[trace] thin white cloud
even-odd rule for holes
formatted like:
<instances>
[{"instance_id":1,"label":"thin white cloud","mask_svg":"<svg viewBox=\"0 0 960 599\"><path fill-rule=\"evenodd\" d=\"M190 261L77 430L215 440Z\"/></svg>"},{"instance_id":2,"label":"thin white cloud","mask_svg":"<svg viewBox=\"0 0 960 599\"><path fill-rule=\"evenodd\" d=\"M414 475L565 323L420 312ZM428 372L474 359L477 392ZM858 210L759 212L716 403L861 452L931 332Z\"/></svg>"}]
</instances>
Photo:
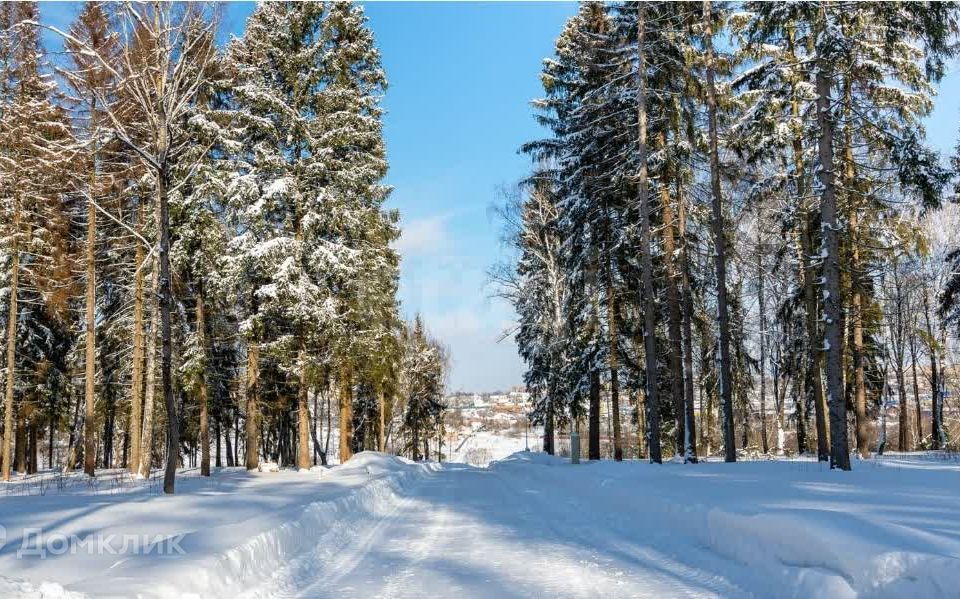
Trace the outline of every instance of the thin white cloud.
<instances>
[{"instance_id":1,"label":"thin white cloud","mask_svg":"<svg viewBox=\"0 0 960 599\"><path fill-rule=\"evenodd\" d=\"M439 215L413 220L408 223L403 223L401 235L394 245L395 249L404 257L429 254L441 251L449 245L449 238L446 229L448 215Z\"/></svg>"}]
</instances>

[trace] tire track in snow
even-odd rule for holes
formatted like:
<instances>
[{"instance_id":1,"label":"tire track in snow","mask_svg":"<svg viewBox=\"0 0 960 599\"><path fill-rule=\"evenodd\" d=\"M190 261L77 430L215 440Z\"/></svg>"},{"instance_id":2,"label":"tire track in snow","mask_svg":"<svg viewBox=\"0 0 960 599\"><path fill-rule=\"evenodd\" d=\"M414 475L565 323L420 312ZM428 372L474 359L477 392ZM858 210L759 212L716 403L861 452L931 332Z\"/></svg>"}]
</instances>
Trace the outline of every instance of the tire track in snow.
<instances>
[{"instance_id":1,"label":"tire track in snow","mask_svg":"<svg viewBox=\"0 0 960 599\"><path fill-rule=\"evenodd\" d=\"M427 512L435 515L427 528L428 532L422 538L416 541L412 549L410 560L402 570L388 576L384 581L384 590L377 596L390 598L403 596L404 592L409 590L411 579L415 578L417 574L416 570L424 561L430 557L431 553L436 547L441 538L441 532L447 527L450 516L448 509L444 508L437 510L431 509Z\"/></svg>"},{"instance_id":2,"label":"tire track in snow","mask_svg":"<svg viewBox=\"0 0 960 599\"><path fill-rule=\"evenodd\" d=\"M305 587L297 590L296 596L308 599L321 596L318 592L325 587L333 587L345 577L351 574L365 558L376 540L383 536L382 532L393 524L406 512L412 507L415 501L412 497L408 496L403 498L384 516L380 518L363 532L355 542L340 547L332 561L326 565L322 563L317 564L316 577L312 582Z\"/></svg>"}]
</instances>

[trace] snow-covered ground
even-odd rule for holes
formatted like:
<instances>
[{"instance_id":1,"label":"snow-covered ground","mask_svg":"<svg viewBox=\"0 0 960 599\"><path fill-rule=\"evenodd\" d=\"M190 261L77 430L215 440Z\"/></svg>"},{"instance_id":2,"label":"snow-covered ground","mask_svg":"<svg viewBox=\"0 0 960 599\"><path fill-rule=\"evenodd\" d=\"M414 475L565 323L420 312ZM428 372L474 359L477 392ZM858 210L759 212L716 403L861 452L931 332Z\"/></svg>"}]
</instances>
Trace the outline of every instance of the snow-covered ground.
<instances>
[{"instance_id":1,"label":"snow-covered ground","mask_svg":"<svg viewBox=\"0 0 960 599\"><path fill-rule=\"evenodd\" d=\"M417 464L398 458L367 452L330 471L251 473L221 470L208 480L189 475L180 480L176 497L158 495L149 484L52 485L41 495L0 489L0 521L5 533L0 551L0 597L132 596L199 597L404 597L449 596L519 597L548 596L958 597L960 579L960 462L928 456L904 456L855 463L853 473L832 472L815 462L777 461L695 465L599 462L577 465L541 454L520 452L482 468L460 463Z\"/></svg>"},{"instance_id":2,"label":"snow-covered ground","mask_svg":"<svg viewBox=\"0 0 960 599\"><path fill-rule=\"evenodd\" d=\"M536 431L527 437L519 435L504 435L482 430L462 432L449 449L449 455L445 460L451 462L458 462L478 466L485 466L494 461L505 458L516 452L531 448L537 448L542 446L542 439Z\"/></svg>"}]
</instances>

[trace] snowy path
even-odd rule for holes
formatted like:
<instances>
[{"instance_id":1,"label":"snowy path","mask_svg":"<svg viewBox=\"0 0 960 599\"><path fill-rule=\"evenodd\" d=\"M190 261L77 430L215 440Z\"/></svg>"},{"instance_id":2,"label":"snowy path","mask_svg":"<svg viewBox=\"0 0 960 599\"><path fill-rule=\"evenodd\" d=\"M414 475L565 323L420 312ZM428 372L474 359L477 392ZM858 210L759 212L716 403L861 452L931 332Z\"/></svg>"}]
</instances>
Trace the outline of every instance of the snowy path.
<instances>
[{"instance_id":1,"label":"snowy path","mask_svg":"<svg viewBox=\"0 0 960 599\"><path fill-rule=\"evenodd\" d=\"M745 593L718 577L706 576L628 535L621 519L584 518L589 505L560 496L560 488L528 483L514 471L486 470L452 463L407 489L405 498L393 511L353 532L355 540L342 548L335 559L329 560L324 550L301 557L259 588L248 591L249 597L412 597L435 596L505 597L618 597L741 596Z\"/></svg>"}]
</instances>

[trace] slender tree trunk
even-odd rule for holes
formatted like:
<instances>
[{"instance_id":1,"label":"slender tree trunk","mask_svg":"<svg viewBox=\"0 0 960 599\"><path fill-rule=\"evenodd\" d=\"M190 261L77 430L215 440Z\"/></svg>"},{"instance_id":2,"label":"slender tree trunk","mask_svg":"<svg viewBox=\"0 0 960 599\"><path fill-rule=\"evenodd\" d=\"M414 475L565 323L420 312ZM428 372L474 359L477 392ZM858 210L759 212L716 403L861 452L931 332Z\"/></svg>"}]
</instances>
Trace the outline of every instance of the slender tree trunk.
<instances>
[{"instance_id":1,"label":"slender tree trunk","mask_svg":"<svg viewBox=\"0 0 960 599\"><path fill-rule=\"evenodd\" d=\"M898 445L899 451L909 451L912 449L910 445L910 430L908 402L905 381L905 369L903 363L903 352L899 351L897 357L896 370L899 398L899 424ZM880 409L885 409L882 405Z\"/></svg>"},{"instance_id":2,"label":"slender tree trunk","mask_svg":"<svg viewBox=\"0 0 960 599\"><path fill-rule=\"evenodd\" d=\"M54 446L56 427L56 421L52 416L55 412L56 399L51 395L48 402L48 412L51 416L49 417L47 422L48 430L48 465L51 470L54 468ZM69 408L69 403L67 407Z\"/></svg>"},{"instance_id":3,"label":"slender tree trunk","mask_svg":"<svg viewBox=\"0 0 960 599\"><path fill-rule=\"evenodd\" d=\"M11 444L14 433L13 417L15 380L17 318L18 311L19 255L19 246L18 241L20 225L20 210L19 199L15 194L13 213L13 232L11 263L10 295L7 324L6 371L4 407L4 433L2 445L2 479L7 482L10 478L11 464Z\"/></svg>"},{"instance_id":4,"label":"slender tree trunk","mask_svg":"<svg viewBox=\"0 0 960 599\"><path fill-rule=\"evenodd\" d=\"M85 376L84 446L84 472L90 476L95 476L95 383L96 367L95 363L96 341L95 321L96 299L96 266L95 259L96 237L96 208L95 203L97 156L94 150L90 177L88 213L86 248L86 295ZM97 110L94 103L92 114Z\"/></svg>"},{"instance_id":5,"label":"slender tree trunk","mask_svg":"<svg viewBox=\"0 0 960 599\"><path fill-rule=\"evenodd\" d=\"M322 416L321 405L319 401L319 389L315 387L313 395L313 420L311 426L311 435L313 443L313 463L317 466L319 456L321 464L326 465L326 460L321 448L322 444L317 432L318 424L322 422Z\"/></svg>"},{"instance_id":6,"label":"slender tree trunk","mask_svg":"<svg viewBox=\"0 0 960 599\"><path fill-rule=\"evenodd\" d=\"M142 243L137 241L135 253L135 266L136 270L134 286L133 311L133 342L132 353L131 398L130 419L128 423L130 452L126 468L132 473L139 473L143 406L144 342L144 299L145 251ZM138 229L142 230L142 210L138 208Z\"/></svg>"},{"instance_id":7,"label":"slender tree trunk","mask_svg":"<svg viewBox=\"0 0 960 599\"><path fill-rule=\"evenodd\" d=\"M17 415L17 423L15 435L15 455L14 466L17 473L26 474L27 420L25 412L25 407L21 405Z\"/></svg>"},{"instance_id":8,"label":"slender tree trunk","mask_svg":"<svg viewBox=\"0 0 960 599\"><path fill-rule=\"evenodd\" d=\"M807 403L814 405L818 461L827 461L829 457L829 433L826 421L826 406L822 384L822 368L821 337L819 331L819 314L816 285L815 268L812 258L814 250L815 224L815 215L813 210L804 207L805 218L802 223L800 264L802 268L801 276L806 317L807 349L807 361L804 377L804 386ZM803 150L803 139L797 135L792 141L795 170L797 199L799 205L806 206L807 184ZM793 98L791 102L791 111L794 119L801 119L799 102L796 98L798 92L794 81ZM801 430L798 425L798 446L802 446L800 453L806 452L805 423L803 429L803 438L799 438ZM793 45L793 34L791 30L787 39L790 56L795 59Z\"/></svg>"},{"instance_id":9,"label":"slender tree trunk","mask_svg":"<svg viewBox=\"0 0 960 599\"><path fill-rule=\"evenodd\" d=\"M660 438L656 340L656 315L653 282L653 272L651 252L651 234L648 179L647 111L646 107L647 93L645 33L646 27L646 7L642 2L639 6L638 27L638 88L637 92L638 112L638 158L639 164L638 201L640 213L641 245L641 273L643 297L647 305L644 310L644 335L646 382L647 447L650 461L654 463L662 463Z\"/></svg>"},{"instance_id":10,"label":"slender tree trunk","mask_svg":"<svg viewBox=\"0 0 960 599\"><path fill-rule=\"evenodd\" d=\"M344 463L352 457L353 453L353 407L352 374L349 370L345 370L341 378L341 387L339 397L339 421L340 431L339 448L340 464ZM415 448L419 440L417 437L414 441ZM417 459L418 455L413 458Z\"/></svg>"},{"instance_id":11,"label":"slender tree trunk","mask_svg":"<svg viewBox=\"0 0 960 599\"><path fill-rule=\"evenodd\" d=\"M909 339L911 359L912 383L915 406L916 425L915 430L915 443L918 447L923 440L922 413L919 390L917 368L918 352L916 340L916 331L914 326L910 327ZM911 323L914 323L912 316Z\"/></svg>"},{"instance_id":12,"label":"slender tree trunk","mask_svg":"<svg viewBox=\"0 0 960 599\"><path fill-rule=\"evenodd\" d=\"M327 465L330 448L330 441L332 434L332 414L331 395L329 386L324 396L325 400L326 427L326 434L324 440L324 447L322 455L322 461L323 465Z\"/></svg>"},{"instance_id":13,"label":"slender tree trunk","mask_svg":"<svg viewBox=\"0 0 960 599\"><path fill-rule=\"evenodd\" d=\"M757 267L758 301L760 331L759 336L759 345L760 361L759 365L760 385L760 397L761 447L764 454L770 453L767 436L766 403L766 357L767 349L766 342L767 330L765 303L765 275L763 258L765 249L763 242L763 232L759 229L763 226L762 219L758 228Z\"/></svg>"},{"instance_id":14,"label":"slender tree trunk","mask_svg":"<svg viewBox=\"0 0 960 599\"><path fill-rule=\"evenodd\" d=\"M31 418L28 430L28 474L35 474L39 471L38 464L38 430L39 426L36 420L36 415Z\"/></svg>"},{"instance_id":15,"label":"slender tree trunk","mask_svg":"<svg viewBox=\"0 0 960 599\"><path fill-rule=\"evenodd\" d=\"M206 360L204 359L204 368L200 374L199 387L200 414L199 423L199 438L201 458L200 465L201 476L210 476L209 406L209 388L207 378ZM202 280L198 280L196 294L196 312L198 343L205 357L207 354L207 344L205 322L204 290ZM217 461L219 467L219 436L218 434L217 447Z\"/></svg>"},{"instance_id":16,"label":"slender tree trunk","mask_svg":"<svg viewBox=\"0 0 960 599\"><path fill-rule=\"evenodd\" d=\"M676 431L675 442L678 454L685 454L685 422L686 418L684 405L680 301L679 297L675 251L674 216L673 204L666 178L670 175L670 165L667 161L660 186L661 211L663 222L661 227L663 248L663 258L665 270L665 285L668 314L668 326L671 397L676 417L675 429ZM659 136L660 146L666 151L667 142L665 133L661 132Z\"/></svg>"},{"instance_id":17,"label":"slender tree trunk","mask_svg":"<svg viewBox=\"0 0 960 599\"><path fill-rule=\"evenodd\" d=\"M704 30L704 40L706 56L706 102L707 108L712 200L712 218L715 252L720 358L720 370L719 374L721 407L723 411L723 431L725 455L725 462L736 462L736 452L733 415L732 383L730 353L730 330L726 281L726 244L724 234L724 222L722 192L720 183L716 104L714 76L712 36L712 13L710 0L704 0L703 6Z\"/></svg>"},{"instance_id":18,"label":"slender tree trunk","mask_svg":"<svg viewBox=\"0 0 960 599\"><path fill-rule=\"evenodd\" d=\"M215 449L215 468L222 468L223 465L222 460L222 437L223 433L222 420L222 410L217 410L214 421Z\"/></svg>"},{"instance_id":19,"label":"slender tree trunk","mask_svg":"<svg viewBox=\"0 0 960 599\"><path fill-rule=\"evenodd\" d=\"M231 440L231 433L234 428L234 420L236 416L231 414L231 410L228 408L224 410L224 449L226 456L226 463L227 467L233 467L237 465L235 449ZM239 444L239 438L235 435L235 442Z\"/></svg>"},{"instance_id":20,"label":"slender tree trunk","mask_svg":"<svg viewBox=\"0 0 960 599\"><path fill-rule=\"evenodd\" d=\"M588 455L588 460L601 460L600 449L600 374L596 369L590 369L589 396L589 432Z\"/></svg>"},{"instance_id":21,"label":"slender tree trunk","mask_svg":"<svg viewBox=\"0 0 960 599\"><path fill-rule=\"evenodd\" d=\"M298 393L298 446L297 463L298 469L305 470L309 470L311 461L310 450L310 418L308 400L308 386L306 364L306 351L304 347L301 347L300 367L300 377Z\"/></svg>"},{"instance_id":22,"label":"slender tree trunk","mask_svg":"<svg viewBox=\"0 0 960 599\"><path fill-rule=\"evenodd\" d=\"M831 468L850 470L850 464L847 435L846 409L842 377L841 312L839 252L834 155L834 137L831 98L832 75L826 60L822 57L818 59L816 78L817 102L817 117L819 132L819 175L822 187L821 198L821 220L824 239L824 273L825 341L827 357L827 380L831 446Z\"/></svg>"},{"instance_id":23,"label":"slender tree trunk","mask_svg":"<svg viewBox=\"0 0 960 599\"><path fill-rule=\"evenodd\" d=\"M772 365L773 373L772 377L773 395L775 403L775 418L777 434L775 450L777 456L782 456L784 452L784 443L783 410L785 399L781 392L781 387L778 366L780 359L779 350L772 359Z\"/></svg>"},{"instance_id":24,"label":"slender tree trunk","mask_svg":"<svg viewBox=\"0 0 960 599\"><path fill-rule=\"evenodd\" d=\"M149 478L152 466L154 417L156 384L156 363L158 324L159 315L158 304L159 276L158 261L155 256L152 266L150 302L150 320L145 340L145 381L146 387L144 396L143 419L138 470L141 477Z\"/></svg>"},{"instance_id":25,"label":"slender tree trunk","mask_svg":"<svg viewBox=\"0 0 960 599\"><path fill-rule=\"evenodd\" d=\"M173 390L172 379L172 350L171 325L172 284L170 274L170 230L167 186L169 177L166 169L161 169L157 176L158 189L160 246L159 251L160 275L160 295L159 302L161 322L161 383L167 420L167 461L164 476L164 493L173 494L175 490L175 478L179 455L179 422Z\"/></svg>"},{"instance_id":26,"label":"slender tree trunk","mask_svg":"<svg viewBox=\"0 0 960 599\"><path fill-rule=\"evenodd\" d=\"M382 388L378 390L378 414L379 418L378 435L378 442L377 447L379 452L386 452L386 400L384 390L383 392Z\"/></svg>"},{"instance_id":27,"label":"slender tree trunk","mask_svg":"<svg viewBox=\"0 0 960 599\"><path fill-rule=\"evenodd\" d=\"M77 434L80 429L80 405L81 401L78 396L75 398L74 388L71 384L68 396L68 405L72 404L73 408L72 418L70 422L68 438L68 443L65 461L63 468L64 473L75 469L77 458ZM71 378L75 378L75 373L71 372Z\"/></svg>"},{"instance_id":28,"label":"slender tree trunk","mask_svg":"<svg viewBox=\"0 0 960 599\"><path fill-rule=\"evenodd\" d=\"M610 388L612 428L613 428L614 456L615 461L623 461L623 452L619 399L618 360L618 328L617 309L613 277L612 259L610 255L610 248L607 248L607 288L606 292L609 347Z\"/></svg>"},{"instance_id":29,"label":"slender tree trunk","mask_svg":"<svg viewBox=\"0 0 960 599\"><path fill-rule=\"evenodd\" d=\"M237 467L239 464L239 454L241 442L240 427L240 419L238 411L235 411L232 416L234 436L233 454L232 465ZM246 452L246 448L244 445L244 452Z\"/></svg>"},{"instance_id":30,"label":"slender tree trunk","mask_svg":"<svg viewBox=\"0 0 960 599\"><path fill-rule=\"evenodd\" d=\"M861 457L866 458L870 454L868 429L869 425L866 410L866 388L864 360L863 309L862 284L862 267L860 258L859 223L859 208L856 195L856 172L854 163L852 131L849 124L845 128L844 153L846 188L850 195L848 210L848 238L851 249L850 273L852 298L851 302L852 354L854 377L854 407L856 422L856 446ZM849 81L845 86L844 97L845 101L849 106L851 93Z\"/></svg>"},{"instance_id":31,"label":"slender tree trunk","mask_svg":"<svg viewBox=\"0 0 960 599\"><path fill-rule=\"evenodd\" d=\"M259 346L257 342L249 342L247 353L246 411L245 432L245 465L247 470L253 470L259 468L258 449L258 439L259 435L258 416L259 372Z\"/></svg>"},{"instance_id":32,"label":"slender tree trunk","mask_svg":"<svg viewBox=\"0 0 960 599\"><path fill-rule=\"evenodd\" d=\"M551 386L547 403L544 427L543 451L549 455L555 455L555 425L554 402L554 394L555 388Z\"/></svg>"},{"instance_id":33,"label":"slender tree trunk","mask_svg":"<svg viewBox=\"0 0 960 599\"><path fill-rule=\"evenodd\" d=\"M930 362L930 373L932 420L932 436L930 448L936 450L941 449L941 430L942 424L939 411L940 380L938 369L936 338L933 333L930 315L930 310L927 285L925 284L922 294L925 324L927 333Z\"/></svg>"},{"instance_id":34,"label":"slender tree trunk","mask_svg":"<svg viewBox=\"0 0 960 599\"><path fill-rule=\"evenodd\" d=\"M680 250L681 270L682 322L683 350L684 400L685 435L684 456L686 462L694 463L698 461L697 452L695 408L694 404L693 341L692 324L694 309L689 270L689 256L687 251L686 218L686 200L678 177L677 182L677 194L679 205L679 228L681 244Z\"/></svg>"},{"instance_id":35,"label":"slender tree trunk","mask_svg":"<svg viewBox=\"0 0 960 599\"><path fill-rule=\"evenodd\" d=\"M115 414L115 403L110 393L105 393L106 411L104 420L102 441L103 447L102 468L113 468L114 438Z\"/></svg>"}]
</instances>

